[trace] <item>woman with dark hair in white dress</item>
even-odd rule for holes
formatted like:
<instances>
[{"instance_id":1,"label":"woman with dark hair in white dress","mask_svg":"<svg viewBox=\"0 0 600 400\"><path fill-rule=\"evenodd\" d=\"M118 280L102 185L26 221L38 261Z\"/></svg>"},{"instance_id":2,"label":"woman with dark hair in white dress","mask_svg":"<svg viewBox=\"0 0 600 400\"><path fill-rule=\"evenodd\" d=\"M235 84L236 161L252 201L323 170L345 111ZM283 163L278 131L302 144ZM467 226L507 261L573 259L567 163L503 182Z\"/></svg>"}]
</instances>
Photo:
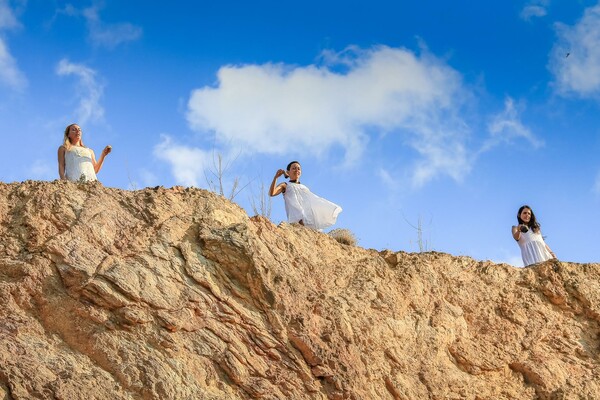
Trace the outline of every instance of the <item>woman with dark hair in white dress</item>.
<instances>
[{"instance_id":1,"label":"woman with dark hair in white dress","mask_svg":"<svg viewBox=\"0 0 600 400\"><path fill-rule=\"evenodd\" d=\"M274 177L269 192L270 196L276 196L283 193L288 222L293 223L299 223L305 226L315 229L320 230L335 224L337 217L342 210L341 207L312 193L305 185L301 184L299 179L302 172L300 164L296 161L291 161L287 167L287 172L279 168ZM283 182L277 185L277 179L282 175L289 179L289 182Z\"/></svg>"},{"instance_id":2,"label":"woman with dark hair in white dress","mask_svg":"<svg viewBox=\"0 0 600 400\"><path fill-rule=\"evenodd\" d=\"M542 236L540 226L536 219L535 215L530 206L524 205L518 209L517 215L518 225L512 227L512 232L513 238L517 241L520 248L524 266L528 266L534 264L546 261L550 259L556 258L556 256L545 242Z\"/></svg>"}]
</instances>

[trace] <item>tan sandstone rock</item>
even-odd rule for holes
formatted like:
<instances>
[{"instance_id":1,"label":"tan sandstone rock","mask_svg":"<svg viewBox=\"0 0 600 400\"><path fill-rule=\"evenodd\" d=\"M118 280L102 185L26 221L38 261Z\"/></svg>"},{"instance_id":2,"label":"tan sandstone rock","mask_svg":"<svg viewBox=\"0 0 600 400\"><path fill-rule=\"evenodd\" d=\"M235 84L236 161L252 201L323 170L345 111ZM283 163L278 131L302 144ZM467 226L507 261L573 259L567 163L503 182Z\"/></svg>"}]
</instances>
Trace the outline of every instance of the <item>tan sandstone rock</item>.
<instances>
[{"instance_id":1,"label":"tan sandstone rock","mask_svg":"<svg viewBox=\"0 0 600 400\"><path fill-rule=\"evenodd\" d=\"M249 218L240 207L204 190L175 187L127 191L105 188L98 183L32 182L0 185L0 399L501 399L600 399L599 327L600 317L600 265L550 262L523 269L434 252L417 254L369 250L339 244L327 235L294 225L276 225L261 217Z\"/></svg>"}]
</instances>

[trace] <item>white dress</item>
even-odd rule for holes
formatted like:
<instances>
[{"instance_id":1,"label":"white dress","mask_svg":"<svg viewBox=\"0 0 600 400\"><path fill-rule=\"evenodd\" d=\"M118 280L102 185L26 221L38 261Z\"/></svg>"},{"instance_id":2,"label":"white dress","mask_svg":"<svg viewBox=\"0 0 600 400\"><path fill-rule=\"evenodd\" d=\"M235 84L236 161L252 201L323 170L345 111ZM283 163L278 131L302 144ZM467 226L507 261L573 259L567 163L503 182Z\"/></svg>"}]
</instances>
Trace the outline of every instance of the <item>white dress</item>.
<instances>
[{"instance_id":1,"label":"white dress","mask_svg":"<svg viewBox=\"0 0 600 400\"><path fill-rule=\"evenodd\" d=\"M283 194L288 222L293 223L302 221L305 226L315 229L322 229L335 224L338 214L342 211L341 207L312 193L304 184L290 182L286 184L286 189Z\"/></svg>"},{"instance_id":2,"label":"white dress","mask_svg":"<svg viewBox=\"0 0 600 400\"><path fill-rule=\"evenodd\" d=\"M77 181L81 180L88 181L96 181L97 179L92 162L92 152L89 148L76 146L72 146L69 150L65 151L65 174L67 179L71 181Z\"/></svg>"},{"instance_id":3,"label":"white dress","mask_svg":"<svg viewBox=\"0 0 600 400\"><path fill-rule=\"evenodd\" d=\"M546 261L553 258L546 246L546 245L540 232L536 233L531 229L524 233L522 231L518 242L521 252L524 265L527 266Z\"/></svg>"}]
</instances>

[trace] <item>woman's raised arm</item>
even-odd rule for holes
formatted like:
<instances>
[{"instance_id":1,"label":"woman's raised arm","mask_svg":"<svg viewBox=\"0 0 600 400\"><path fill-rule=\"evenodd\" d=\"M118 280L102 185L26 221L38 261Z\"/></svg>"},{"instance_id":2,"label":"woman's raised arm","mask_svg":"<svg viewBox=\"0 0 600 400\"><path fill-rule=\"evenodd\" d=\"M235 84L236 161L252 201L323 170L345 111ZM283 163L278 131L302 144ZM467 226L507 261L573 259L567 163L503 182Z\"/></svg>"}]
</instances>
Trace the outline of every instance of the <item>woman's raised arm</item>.
<instances>
[{"instance_id":1,"label":"woman's raised arm","mask_svg":"<svg viewBox=\"0 0 600 400\"><path fill-rule=\"evenodd\" d=\"M96 162L94 153L90 148L92 156L92 161L95 173L97 174L101 169L106 156L112 151L112 147L110 146L106 146L103 150L101 154L100 159Z\"/></svg>"},{"instance_id":2,"label":"woman's raised arm","mask_svg":"<svg viewBox=\"0 0 600 400\"><path fill-rule=\"evenodd\" d=\"M278 177L284 174L286 172L282 169L279 169L276 173L274 177L270 186L269 195L272 197L276 196L280 194L284 191L285 191L286 183L284 182L278 185L276 185Z\"/></svg>"}]
</instances>

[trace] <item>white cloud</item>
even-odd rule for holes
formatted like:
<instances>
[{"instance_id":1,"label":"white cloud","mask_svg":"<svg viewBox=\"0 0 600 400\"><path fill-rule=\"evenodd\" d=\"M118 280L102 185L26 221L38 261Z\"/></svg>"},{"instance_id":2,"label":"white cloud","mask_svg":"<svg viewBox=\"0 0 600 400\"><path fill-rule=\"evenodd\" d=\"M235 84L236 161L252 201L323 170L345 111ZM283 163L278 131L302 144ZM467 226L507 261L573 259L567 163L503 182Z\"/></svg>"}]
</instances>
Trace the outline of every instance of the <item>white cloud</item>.
<instances>
[{"instance_id":1,"label":"white cloud","mask_svg":"<svg viewBox=\"0 0 600 400\"><path fill-rule=\"evenodd\" d=\"M474 160L466 146L466 138L470 132L461 120L455 121L451 118L447 117L439 119L432 115L431 119L423 122L412 129L420 134L412 140L411 144L423 157L417 162L414 172L412 181L413 185L418 187L433 179L436 175L445 174L460 182L464 176L470 171Z\"/></svg>"},{"instance_id":2,"label":"white cloud","mask_svg":"<svg viewBox=\"0 0 600 400\"><path fill-rule=\"evenodd\" d=\"M68 4L61 9L57 10L55 16L61 14L73 17L84 17L90 41L97 46L101 46L112 49L123 43L129 42L137 40L141 37L143 32L142 28L133 24L127 22L115 23L107 23L102 20L100 16L100 12L105 3L98 1L94 1L90 7L81 9L76 8L72 4Z\"/></svg>"},{"instance_id":3,"label":"white cloud","mask_svg":"<svg viewBox=\"0 0 600 400\"><path fill-rule=\"evenodd\" d=\"M212 153L204 150L174 143L171 137L167 135L161 135L161 142L154 147L154 156L161 160L168 162L171 166L172 173L177 183L187 186L200 186L199 183L205 176L205 172L212 159Z\"/></svg>"},{"instance_id":4,"label":"white cloud","mask_svg":"<svg viewBox=\"0 0 600 400\"><path fill-rule=\"evenodd\" d=\"M520 17L525 20L528 21L535 17L544 17L547 13L547 1L532 1L524 6L520 13Z\"/></svg>"},{"instance_id":5,"label":"white cloud","mask_svg":"<svg viewBox=\"0 0 600 400\"><path fill-rule=\"evenodd\" d=\"M83 10L82 14L86 20L89 31L90 38L94 44L109 48L113 48L122 43L138 40L142 34L142 28L126 22L110 24L104 22L100 19L99 12L101 8L97 3L92 6Z\"/></svg>"},{"instance_id":6,"label":"white cloud","mask_svg":"<svg viewBox=\"0 0 600 400\"><path fill-rule=\"evenodd\" d=\"M0 0L0 30L11 29L15 28L20 27L20 25L13 11L9 5L7 0Z\"/></svg>"},{"instance_id":7,"label":"white cloud","mask_svg":"<svg viewBox=\"0 0 600 400\"><path fill-rule=\"evenodd\" d=\"M27 85L27 80L25 76L18 67L16 61L11 54L4 40L0 37L0 82L16 90L23 90Z\"/></svg>"},{"instance_id":8,"label":"white cloud","mask_svg":"<svg viewBox=\"0 0 600 400\"><path fill-rule=\"evenodd\" d=\"M67 76L74 75L79 78L77 93L79 102L77 110L75 114L77 122L81 124L85 124L89 121L99 120L103 118L104 110L100 102L103 92L103 85L99 83L96 77L96 71L82 64L75 64L66 59L62 59L57 65L56 74L63 76Z\"/></svg>"},{"instance_id":9,"label":"white cloud","mask_svg":"<svg viewBox=\"0 0 600 400\"><path fill-rule=\"evenodd\" d=\"M575 95L585 98L600 98L600 3L585 10L582 18L573 26L568 26L564 24L556 24L558 39L554 46L550 55L549 67L555 77L555 87L558 93L565 95Z\"/></svg>"},{"instance_id":10,"label":"white cloud","mask_svg":"<svg viewBox=\"0 0 600 400\"><path fill-rule=\"evenodd\" d=\"M360 158L371 134L380 133L401 135L405 142L417 151L423 158L415 168L413 179L415 184L421 184L439 174L446 174L458 180L470 169L464 142L469 130L459 113L466 94L459 74L439 59L429 54L418 56L405 49L380 46L369 50L351 49L339 54L325 53L327 65L292 66L281 64L230 66L222 67L218 73L218 86L204 87L193 91L188 103L188 121L192 129L205 134L214 133L219 143L233 143L252 152L283 155L294 152L320 156L338 145L344 150L346 163L352 163Z\"/></svg>"},{"instance_id":11,"label":"white cloud","mask_svg":"<svg viewBox=\"0 0 600 400\"><path fill-rule=\"evenodd\" d=\"M482 147L481 152L486 151L502 143L511 144L514 139L521 138L527 140L534 148L538 148L544 145L543 141L539 139L521 122L519 113L515 106L513 99L509 97L505 101L505 107L503 111L493 116L488 126L488 130L490 134L489 138Z\"/></svg>"},{"instance_id":12,"label":"white cloud","mask_svg":"<svg viewBox=\"0 0 600 400\"><path fill-rule=\"evenodd\" d=\"M174 142L170 135L162 134L160 143L154 146L153 153L155 157L170 164L172 174L179 185L201 187L203 183L207 189L232 199L248 186L250 181L247 177L242 175L242 170L233 168L236 164L237 158L241 154L233 149L215 149L207 150ZM151 186L157 177L153 173L141 174L145 184Z\"/></svg>"},{"instance_id":13,"label":"white cloud","mask_svg":"<svg viewBox=\"0 0 600 400\"><path fill-rule=\"evenodd\" d=\"M0 82L13 89L18 91L24 89L27 85L27 80L25 76L18 67L17 63L10 51L5 39L0 36ZM7 0L0 0L0 31L19 28L20 24L17 20L13 11L10 7Z\"/></svg>"}]
</instances>

